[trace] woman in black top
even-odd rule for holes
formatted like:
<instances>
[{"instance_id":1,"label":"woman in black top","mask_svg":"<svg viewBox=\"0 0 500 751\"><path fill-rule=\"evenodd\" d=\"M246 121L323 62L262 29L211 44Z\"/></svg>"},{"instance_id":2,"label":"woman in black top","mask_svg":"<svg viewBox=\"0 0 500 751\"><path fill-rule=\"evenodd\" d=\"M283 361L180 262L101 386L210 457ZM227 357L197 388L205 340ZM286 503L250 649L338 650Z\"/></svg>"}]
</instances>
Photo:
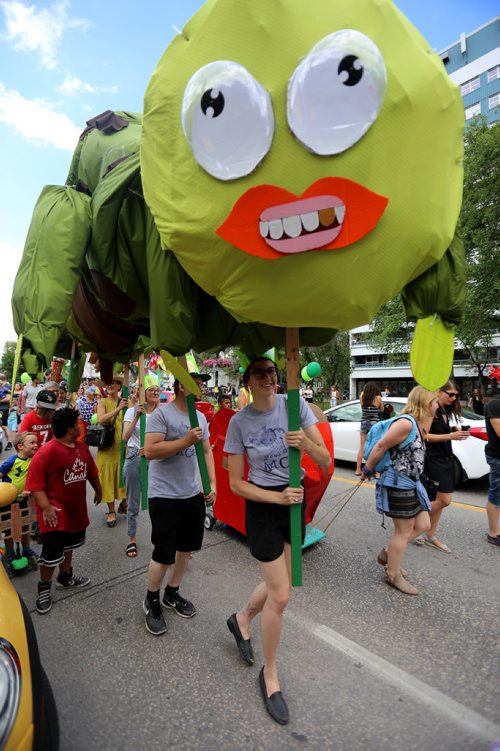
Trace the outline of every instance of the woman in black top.
<instances>
[{"instance_id":1,"label":"woman in black top","mask_svg":"<svg viewBox=\"0 0 500 751\"><path fill-rule=\"evenodd\" d=\"M469 433L460 429L451 430L449 419L452 415L458 424L461 412L458 389L454 381L450 380L438 391L438 402L439 406L427 437L427 447L425 463L425 471L428 476L439 484L436 500L432 502L430 515L431 525L427 535L416 538L415 543L420 544L427 544L445 553L451 552L448 546L436 537L436 531L443 509L450 505L454 488L454 474L452 440L464 440L469 437Z\"/></svg>"}]
</instances>

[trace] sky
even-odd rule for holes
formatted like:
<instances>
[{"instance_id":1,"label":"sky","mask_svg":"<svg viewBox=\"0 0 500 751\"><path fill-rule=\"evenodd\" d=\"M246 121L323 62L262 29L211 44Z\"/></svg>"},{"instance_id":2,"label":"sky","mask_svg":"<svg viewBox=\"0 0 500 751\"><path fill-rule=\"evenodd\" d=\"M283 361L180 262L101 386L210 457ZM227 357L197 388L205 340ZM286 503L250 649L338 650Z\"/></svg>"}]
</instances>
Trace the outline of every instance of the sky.
<instances>
[{"instance_id":1,"label":"sky","mask_svg":"<svg viewBox=\"0 0 500 751\"><path fill-rule=\"evenodd\" d=\"M131 0L61 0L57 2L14 0L0 0L0 355L6 340L16 339L11 312L11 293L35 202L45 184L64 185L73 151L86 120L108 109L142 112L144 92L158 61L171 40L202 4L201 0L144 0L140 4ZM498 0L395 0L397 5L438 52L456 40L462 32L469 33L498 15Z\"/></svg>"}]
</instances>

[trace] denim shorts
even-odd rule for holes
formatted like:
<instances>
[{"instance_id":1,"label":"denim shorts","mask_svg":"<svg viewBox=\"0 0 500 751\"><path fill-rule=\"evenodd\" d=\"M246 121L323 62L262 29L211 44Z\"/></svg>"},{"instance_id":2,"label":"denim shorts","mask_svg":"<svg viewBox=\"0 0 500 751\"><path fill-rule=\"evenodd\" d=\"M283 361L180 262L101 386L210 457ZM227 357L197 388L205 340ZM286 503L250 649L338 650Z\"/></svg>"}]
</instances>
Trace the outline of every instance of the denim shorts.
<instances>
[{"instance_id":1,"label":"denim shorts","mask_svg":"<svg viewBox=\"0 0 500 751\"><path fill-rule=\"evenodd\" d=\"M489 486L488 501L494 505L500 508L500 458L491 457L486 454L486 459L490 467L489 480Z\"/></svg>"}]
</instances>

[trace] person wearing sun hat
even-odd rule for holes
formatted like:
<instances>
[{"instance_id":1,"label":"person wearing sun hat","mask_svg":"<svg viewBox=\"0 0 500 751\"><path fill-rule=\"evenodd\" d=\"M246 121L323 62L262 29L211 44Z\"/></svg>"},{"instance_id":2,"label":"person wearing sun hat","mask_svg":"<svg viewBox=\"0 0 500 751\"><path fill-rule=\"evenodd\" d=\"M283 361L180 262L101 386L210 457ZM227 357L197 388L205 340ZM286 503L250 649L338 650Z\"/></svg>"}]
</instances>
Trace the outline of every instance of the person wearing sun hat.
<instances>
[{"instance_id":1,"label":"person wearing sun hat","mask_svg":"<svg viewBox=\"0 0 500 751\"><path fill-rule=\"evenodd\" d=\"M123 440L126 444L126 455L124 467L124 474L127 503L127 518L129 542L126 549L126 555L131 558L137 557L137 543L136 539L137 519L140 510L141 492L140 464L141 458L144 454L144 449L140 443L140 414L146 414L146 425L150 414L158 407L160 400L160 387L158 377L153 374L147 374L144 379L145 395L145 404L137 404L126 411L124 417Z\"/></svg>"},{"instance_id":2,"label":"person wearing sun hat","mask_svg":"<svg viewBox=\"0 0 500 751\"><path fill-rule=\"evenodd\" d=\"M107 504L108 508L106 525L111 528L116 525L116 519L115 502L119 503L118 512L126 514L126 495L125 488L120 483L120 452L122 429L123 411L128 405L127 399L119 398L123 380L121 375L113 374L111 383L106 384L107 396L98 400L97 411L97 419L99 424L112 424L114 428L114 435L112 447L106 448L98 448L96 462L99 472L102 488L102 498L100 502Z\"/></svg>"}]
</instances>

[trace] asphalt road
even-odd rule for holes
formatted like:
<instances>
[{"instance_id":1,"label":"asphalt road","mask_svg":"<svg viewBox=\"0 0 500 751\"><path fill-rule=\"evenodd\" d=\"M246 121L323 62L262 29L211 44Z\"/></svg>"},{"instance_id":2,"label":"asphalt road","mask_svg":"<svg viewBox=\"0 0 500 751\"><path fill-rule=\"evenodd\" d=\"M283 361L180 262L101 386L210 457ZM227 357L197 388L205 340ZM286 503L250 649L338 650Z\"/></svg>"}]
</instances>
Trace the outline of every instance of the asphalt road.
<instances>
[{"instance_id":1,"label":"asphalt road","mask_svg":"<svg viewBox=\"0 0 500 751\"><path fill-rule=\"evenodd\" d=\"M419 597L407 597L386 585L375 555L389 537L374 509L373 484L362 486L330 525L326 538L304 554L304 586L294 590L285 618L280 651L280 677L292 718L288 727L277 726L265 712L257 681L263 655L257 622L252 635L257 662L251 669L242 663L224 621L240 606L258 580L259 572L241 536L220 524L205 534L203 549L194 556L180 592L194 601L199 611L191 621L180 618L172 611L165 611L169 632L160 638L147 633L141 608L150 549L148 516L141 514L138 558L126 559L126 520L121 516L115 529L106 528L103 507L92 510L87 545L74 554L75 572L90 574L93 583L82 591L55 592L52 612L42 617L34 609L37 574L29 573L13 580L32 612L42 657L59 705L63 751L187 749L240 749L425 750L490 750L500 739L499 633L498 618L500 549L486 543L485 505L487 484L485 479L461 487L455 494L455 504L444 512L440 534L453 551L450 555L410 545L405 562L412 582L420 589ZM355 483L351 465L339 465L316 517L331 511L319 526L325 526Z\"/></svg>"}]
</instances>

